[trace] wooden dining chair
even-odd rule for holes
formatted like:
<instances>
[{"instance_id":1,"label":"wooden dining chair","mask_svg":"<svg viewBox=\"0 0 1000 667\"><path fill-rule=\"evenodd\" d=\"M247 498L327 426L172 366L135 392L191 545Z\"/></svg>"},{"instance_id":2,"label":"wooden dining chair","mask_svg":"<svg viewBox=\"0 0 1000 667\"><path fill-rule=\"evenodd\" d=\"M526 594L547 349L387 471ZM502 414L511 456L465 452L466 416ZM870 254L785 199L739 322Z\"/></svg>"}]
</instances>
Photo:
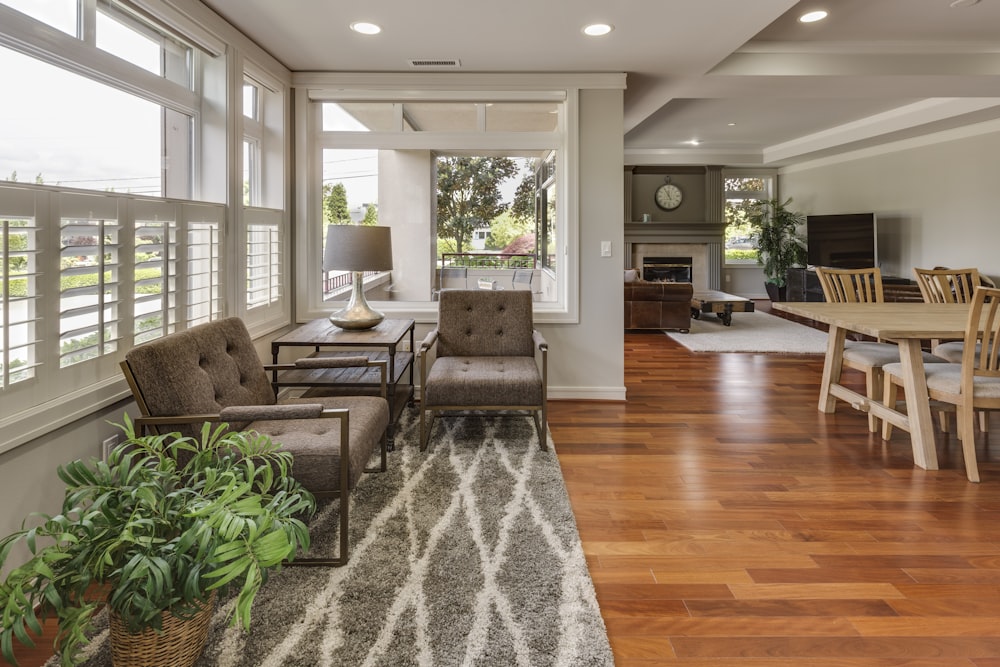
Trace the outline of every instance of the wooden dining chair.
<instances>
[{"instance_id":1,"label":"wooden dining chair","mask_svg":"<svg viewBox=\"0 0 1000 667\"><path fill-rule=\"evenodd\" d=\"M915 277L925 303L970 303L975 287L981 284L978 270L974 268L953 269L941 268L928 269L914 268ZM962 341L943 342L936 340L931 340L931 351L937 356L954 363L960 363L962 358Z\"/></svg>"},{"instance_id":2,"label":"wooden dining chair","mask_svg":"<svg viewBox=\"0 0 1000 667\"><path fill-rule=\"evenodd\" d=\"M884 303L882 279L880 269L876 267L853 269L840 269L825 267L817 267L816 271L827 302ZM860 371L865 374L866 395L869 400L878 400L883 394L883 365L900 361L898 345L877 341L845 341L842 366ZM879 424L875 415L868 413L869 432L877 433ZM924 363L942 362L941 359L925 354Z\"/></svg>"},{"instance_id":3,"label":"wooden dining chair","mask_svg":"<svg viewBox=\"0 0 1000 667\"><path fill-rule=\"evenodd\" d=\"M914 272L924 303L971 303L975 287L981 284L979 272L976 268L953 269L938 267L931 269L923 269L914 267ZM931 353L951 363L962 363L964 341L945 341L931 339ZM984 432L988 430L988 414L980 411L978 419L980 429ZM942 431L948 429L948 413L943 411L940 415Z\"/></svg>"},{"instance_id":4,"label":"wooden dining chair","mask_svg":"<svg viewBox=\"0 0 1000 667\"><path fill-rule=\"evenodd\" d=\"M1000 409L1000 289L977 287L974 291L966 327L961 363L942 363L925 366L925 371L928 393L931 400L953 405L958 416L958 433L961 440L967 476L970 481L980 482L975 449L974 411ZM902 384L902 364L894 363L883 366L885 385L884 401L895 402L898 386Z\"/></svg>"}]
</instances>

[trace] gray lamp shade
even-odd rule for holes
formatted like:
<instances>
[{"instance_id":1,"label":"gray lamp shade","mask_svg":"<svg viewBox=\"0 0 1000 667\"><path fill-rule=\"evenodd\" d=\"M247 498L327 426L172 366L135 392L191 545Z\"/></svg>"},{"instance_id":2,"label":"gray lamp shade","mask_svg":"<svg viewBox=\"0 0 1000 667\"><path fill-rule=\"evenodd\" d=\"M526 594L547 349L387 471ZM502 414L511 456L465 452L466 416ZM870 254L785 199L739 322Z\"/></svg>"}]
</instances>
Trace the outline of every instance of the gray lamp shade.
<instances>
[{"instance_id":1,"label":"gray lamp shade","mask_svg":"<svg viewBox=\"0 0 1000 667\"><path fill-rule=\"evenodd\" d=\"M383 271L392 269L392 260L390 228L382 226L328 225L323 264L323 271L339 270L352 271Z\"/></svg>"}]
</instances>

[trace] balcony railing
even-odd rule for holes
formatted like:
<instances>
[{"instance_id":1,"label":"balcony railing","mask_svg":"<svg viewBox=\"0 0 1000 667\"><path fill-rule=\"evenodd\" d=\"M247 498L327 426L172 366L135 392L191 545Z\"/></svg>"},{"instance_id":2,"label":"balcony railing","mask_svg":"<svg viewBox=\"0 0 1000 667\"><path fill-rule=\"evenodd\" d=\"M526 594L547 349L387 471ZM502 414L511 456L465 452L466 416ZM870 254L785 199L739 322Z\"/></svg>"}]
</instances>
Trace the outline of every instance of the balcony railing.
<instances>
[{"instance_id":1,"label":"balcony railing","mask_svg":"<svg viewBox=\"0 0 1000 667\"><path fill-rule=\"evenodd\" d=\"M345 287L350 286L353 282L353 272L347 271L323 271L323 293L328 294ZM379 271L362 272L364 278L377 275Z\"/></svg>"},{"instance_id":2,"label":"balcony railing","mask_svg":"<svg viewBox=\"0 0 1000 667\"><path fill-rule=\"evenodd\" d=\"M525 268L536 268L536 259L533 254L508 254L486 253L442 253L442 267L502 269Z\"/></svg>"}]
</instances>

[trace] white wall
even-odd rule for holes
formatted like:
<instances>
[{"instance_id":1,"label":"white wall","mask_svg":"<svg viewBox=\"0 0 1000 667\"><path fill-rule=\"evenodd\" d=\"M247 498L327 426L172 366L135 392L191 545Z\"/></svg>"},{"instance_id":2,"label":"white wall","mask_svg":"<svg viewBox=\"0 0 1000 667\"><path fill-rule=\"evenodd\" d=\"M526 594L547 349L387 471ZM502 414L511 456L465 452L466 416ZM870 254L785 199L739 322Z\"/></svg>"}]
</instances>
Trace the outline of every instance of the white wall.
<instances>
[{"instance_id":1,"label":"white wall","mask_svg":"<svg viewBox=\"0 0 1000 667\"><path fill-rule=\"evenodd\" d=\"M1000 200L997 196L1000 171L1000 122L994 121L873 150L867 150L782 170L778 177L781 198L793 197L793 208L810 215L875 211L877 217L879 261L884 274L912 278L913 267L975 267L996 280L1000 275L1000 253L996 252L1000 235Z\"/></svg>"},{"instance_id":2,"label":"white wall","mask_svg":"<svg viewBox=\"0 0 1000 667\"><path fill-rule=\"evenodd\" d=\"M565 398L624 398L624 302L622 276L624 269L624 229L622 223L624 195L621 183L624 163L622 90L585 90L580 92L579 144L579 208L580 247L579 260L580 322L574 325L538 325L549 344L549 374L550 396ZM601 241L611 241L612 257L600 257Z\"/></svg>"}]
</instances>

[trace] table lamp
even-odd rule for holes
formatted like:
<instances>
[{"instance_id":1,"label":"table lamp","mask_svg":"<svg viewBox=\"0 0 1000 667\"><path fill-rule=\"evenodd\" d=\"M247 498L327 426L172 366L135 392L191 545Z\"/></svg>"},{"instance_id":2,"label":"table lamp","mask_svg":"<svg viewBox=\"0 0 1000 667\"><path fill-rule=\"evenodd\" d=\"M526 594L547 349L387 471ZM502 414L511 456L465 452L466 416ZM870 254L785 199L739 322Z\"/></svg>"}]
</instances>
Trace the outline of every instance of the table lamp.
<instances>
[{"instance_id":1,"label":"table lamp","mask_svg":"<svg viewBox=\"0 0 1000 667\"><path fill-rule=\"evenodd\" d=\"M323 265L323 271L346 270L353 272L351 297L345 307L329 316L330 322L343 329L361 330L376 327L384 318L384 314L371 308L367 302L363 287L363 272L392 270L390 228L384 226L328 225Z\"/></svg>"}]
</instances>

